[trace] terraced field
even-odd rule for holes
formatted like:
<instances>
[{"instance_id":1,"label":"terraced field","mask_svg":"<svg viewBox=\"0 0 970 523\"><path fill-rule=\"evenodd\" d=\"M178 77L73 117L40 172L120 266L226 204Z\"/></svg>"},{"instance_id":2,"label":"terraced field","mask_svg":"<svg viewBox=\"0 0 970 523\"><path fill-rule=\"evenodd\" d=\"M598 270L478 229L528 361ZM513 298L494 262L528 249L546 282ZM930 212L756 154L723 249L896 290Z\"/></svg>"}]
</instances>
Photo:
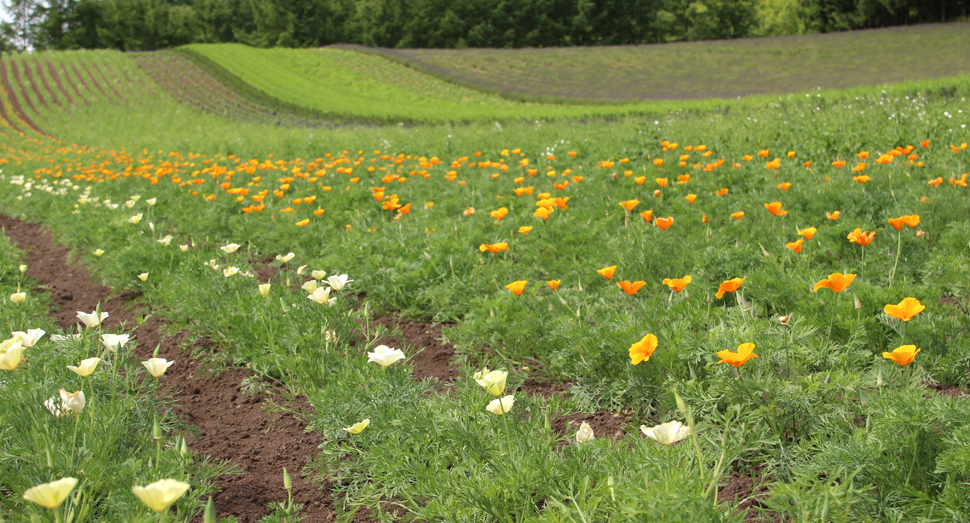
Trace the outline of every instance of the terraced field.
<instances>
[{"instance_id":1,"label":"terraced field","mask_svg":"<svg viewBox=\"0 0 970 523\"><path fill-rule=\"evenodd\" d=\"M926 25L841 33L623 47L524 49L409 50L344 47L385 57L437 77L484 92L495 93L515 99L583 103L649 100L725 99L761 94L781 94L819 89L842 89L859 86L970 74L970 25L960 22L936 26Z\"/></svg>"}]
</instances>

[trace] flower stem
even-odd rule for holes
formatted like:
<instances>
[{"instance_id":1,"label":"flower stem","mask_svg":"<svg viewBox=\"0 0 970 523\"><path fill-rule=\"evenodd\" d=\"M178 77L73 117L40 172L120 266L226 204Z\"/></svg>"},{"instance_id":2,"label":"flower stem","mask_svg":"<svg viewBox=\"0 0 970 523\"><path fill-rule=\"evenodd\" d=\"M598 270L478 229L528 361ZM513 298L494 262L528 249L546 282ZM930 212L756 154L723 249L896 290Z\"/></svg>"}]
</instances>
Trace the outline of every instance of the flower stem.
<instances>
[{"instance_id":1,"label":"flower stem","mask_svg":"<svg viewBox=\"0 0 970 523\"><path fill-rule=\"evenodd\" d=\"M841 293L836 293L836 301L831 318L827 336L830 343L831 341L831 334L834 323L834 320L836 316L839 303L841 297Z\"/></svg>"},{"instance_id":2,"label":"flower stem","mask_svg":"<svg viewBox=\"0 0 970 523\"><path fill-rule=\"evenodd\" d=\"M898 239L896 256L893 269L891 273L889 283L889 287L892 288L893 284L894 276L897 268L900 255L901 247L901 229L897 235Z\"/></svg>"}]
</instances>

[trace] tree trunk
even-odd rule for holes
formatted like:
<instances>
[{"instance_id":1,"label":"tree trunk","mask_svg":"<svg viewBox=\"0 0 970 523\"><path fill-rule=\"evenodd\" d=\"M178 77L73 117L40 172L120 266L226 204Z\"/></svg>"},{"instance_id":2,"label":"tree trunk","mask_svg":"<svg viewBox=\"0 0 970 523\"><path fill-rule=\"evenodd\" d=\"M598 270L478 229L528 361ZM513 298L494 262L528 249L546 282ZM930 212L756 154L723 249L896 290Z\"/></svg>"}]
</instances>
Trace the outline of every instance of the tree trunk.
<instances>
[{"instance_id":1,"label":"tree trunk","mask_svg":"<svg viewBox=\"0 0 970 523\"><path fill-rule=\"evenodd\" d=\"M941 0L941 22L946 22L946 0Z\"/></svg>"}]
</instances>

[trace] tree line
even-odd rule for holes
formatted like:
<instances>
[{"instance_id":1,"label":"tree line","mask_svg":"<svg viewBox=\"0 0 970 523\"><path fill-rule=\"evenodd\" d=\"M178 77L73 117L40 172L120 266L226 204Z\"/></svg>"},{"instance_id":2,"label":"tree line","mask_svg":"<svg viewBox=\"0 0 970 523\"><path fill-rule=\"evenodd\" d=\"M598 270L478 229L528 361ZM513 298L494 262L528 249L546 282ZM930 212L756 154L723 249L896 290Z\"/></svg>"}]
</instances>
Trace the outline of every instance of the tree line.
<instances>
[{"instance_id":1,"label":"tree line","mask_svg":"<svg viewBox=\"0 0 970 523\"><path fill-rule=\"evenodd\" d=\"M309 47L340 43L399 48L532 47L618 45L836 31L966 19L969 0L4 0L7 18L0 26L0 50L90 49L149 50L194 43L237 42L259 47Z\"/></svg>"}]
</instances>

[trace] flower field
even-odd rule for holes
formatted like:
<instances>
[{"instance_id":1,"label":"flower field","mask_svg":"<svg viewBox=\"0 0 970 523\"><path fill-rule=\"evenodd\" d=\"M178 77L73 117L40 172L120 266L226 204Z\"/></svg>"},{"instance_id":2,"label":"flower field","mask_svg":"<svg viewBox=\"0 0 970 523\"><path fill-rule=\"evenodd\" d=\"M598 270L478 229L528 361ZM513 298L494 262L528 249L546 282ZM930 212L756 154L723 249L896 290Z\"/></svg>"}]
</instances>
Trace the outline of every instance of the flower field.
<instances>
[{"instance_id":1,"label":"flower field","mask_svg":"<svg viewBox=\"0 0 970 523\"><path fill-rule=\"evenodd\" d=\"M684 104L565 106L516 102L458 87L350 49L260 50L220 44L152 55L105 52L37 53L1 61L0 182L5 236L0 236L0 385L9 404L0 415L4 449L0 457L0 518L13 521L964 521L970 497L970 198L967 191L970 78L961 76L871 87Z\"/></svg>"}]
</instances>

